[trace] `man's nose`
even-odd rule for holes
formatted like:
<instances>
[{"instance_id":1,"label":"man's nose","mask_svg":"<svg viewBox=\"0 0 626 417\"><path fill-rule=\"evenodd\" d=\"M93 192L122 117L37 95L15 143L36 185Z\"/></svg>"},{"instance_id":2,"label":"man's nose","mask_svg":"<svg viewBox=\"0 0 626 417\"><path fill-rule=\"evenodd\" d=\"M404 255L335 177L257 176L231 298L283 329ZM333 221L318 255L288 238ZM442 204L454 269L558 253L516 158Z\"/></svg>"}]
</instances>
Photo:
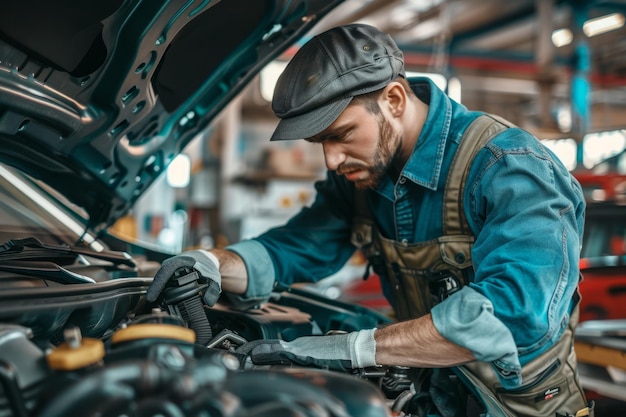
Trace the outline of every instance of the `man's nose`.
<instances>
[{"instance_id":1,"label":"man's nose","mask_svg":"<svg viewBox=\"0 0 626 417\"><path fill-rule=\"evenodd\" d=\"M329 170L333 171L337 169L346 159L345 153L343 152L338 144L327 141L322 143L326 166Z\"/></svg>"}]
</instances>

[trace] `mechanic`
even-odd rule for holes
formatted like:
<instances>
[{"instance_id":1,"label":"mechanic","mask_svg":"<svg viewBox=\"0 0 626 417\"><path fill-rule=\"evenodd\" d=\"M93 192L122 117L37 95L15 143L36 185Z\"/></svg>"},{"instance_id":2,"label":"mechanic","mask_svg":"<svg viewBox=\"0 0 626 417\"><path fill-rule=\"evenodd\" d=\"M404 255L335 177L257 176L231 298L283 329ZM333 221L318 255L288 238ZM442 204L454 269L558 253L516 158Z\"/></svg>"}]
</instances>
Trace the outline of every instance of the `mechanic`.
<instances>
[{"instance_id":1,"label":"mechanic","mask_svg":"<svg viewBox=\"0 0 626 417\"><path fill-rule=\"evenodd\" d=\"M585 208L581 187L554 154L529 133L496 116L473 111L450 99L429 78L406 79L403 54L390 36L369 25L354 24L335 28L312 38L294 56L277 82L271 108L280 119L271 141L303 139L322 147L328 172L326 178L316 184L316 200L282 226L221 249L188 251L165 262L175 262L181 255L191 257L202 274L218 282L230 302L242 306L265 302L276 282L316 281L339 270L358 248L368 256L369 264L380 277L384 293L394 308L396 323L344 334L302 337L291 341L267 340L249 342L241 348L257 364L290 362L345 369L395 365L431 369L429 389L434 405L441 416L465 415L466 399L450 386L458 374L485 405L492 401L490 415L567 416L593 416L593 403L588 404L578 379L572 340L578 312L579 259Z\"/></svg>"}]
</instances>

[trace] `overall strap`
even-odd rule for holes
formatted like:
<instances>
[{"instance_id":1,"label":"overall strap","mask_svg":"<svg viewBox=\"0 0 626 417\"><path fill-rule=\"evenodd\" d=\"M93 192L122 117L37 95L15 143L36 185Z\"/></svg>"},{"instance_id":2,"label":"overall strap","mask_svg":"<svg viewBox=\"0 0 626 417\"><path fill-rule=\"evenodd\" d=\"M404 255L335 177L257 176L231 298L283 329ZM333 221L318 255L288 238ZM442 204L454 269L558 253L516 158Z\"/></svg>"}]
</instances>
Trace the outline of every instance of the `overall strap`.
<instances>
[{"instance_id":1,"label":"overall strap","mask_svg":"<svg viewBox=\"0 0 626 417\"><path fill-rule=\"evenodd\" d=\"M475 119L466 129L453 160L449 171L444 193L443 214L443 227L444 235L458 235L470 233L463 209L463 191L471 163L478 151L499 133L509 127L516 126L499 116L488 114L483 114ZM362 220L367 219L372 219L372 214L366 202L364 190L355 190L355 217Z\"/></svg>"},{"instance_id":2,"label":"overall strap","mask_svg":"<svg viewBox=\"0 0 626 417\"><path fill-rule=\"evenodd\" d=\"M492 139L499 133L509 127L515 127L511 123L495 115L483 114L475 119L466 129L456 152L449 171L444 192L443 215L443 229L444 235L458 235L471 234L463 209L463 191L471 164L476 154Z\"/></svg>"}]
</instances>

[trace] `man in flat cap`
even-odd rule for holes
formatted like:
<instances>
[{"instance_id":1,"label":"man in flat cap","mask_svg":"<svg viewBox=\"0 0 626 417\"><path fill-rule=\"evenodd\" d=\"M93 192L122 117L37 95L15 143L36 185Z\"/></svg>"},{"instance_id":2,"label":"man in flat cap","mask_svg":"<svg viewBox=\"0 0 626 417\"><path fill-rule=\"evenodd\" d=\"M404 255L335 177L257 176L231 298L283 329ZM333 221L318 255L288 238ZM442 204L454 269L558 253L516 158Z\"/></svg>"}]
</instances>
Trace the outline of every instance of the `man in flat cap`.
<instances>
[{"instance_id":1,"label":"man in flat cap","mask_svg":"<svg viewBox=\"0 0 626 417\"><path fill-rule=\"evenodd\" d=\"M316 281L338 271L357 250L363 251L381 281L384 294L394 308L396 323L349 333L281 340L251 341L240 349L256 364L291 363L340 369L399 365L430 370L431 415L454 416L465 415L465 403L450 386L451 381L463 380L491 416L593 416L578 380L572 338L578 315L579 258L585 205L581 187L555 155L529 133L496 116L473 111L450 99L428 78L406 79L402 52L390 36L369 25L354 24L335 28L312 38L297 52L278 81L271 107L280 119L272 141L304 139L322 148L328 170L326 178L316 184L317 199L288 222L253 239L238 242L224 249L186 253L196 260L201 273L218 281L231 302L260 303L267 299L276 282L287 285L297 281Z\"/></svg>"}]
</instances>

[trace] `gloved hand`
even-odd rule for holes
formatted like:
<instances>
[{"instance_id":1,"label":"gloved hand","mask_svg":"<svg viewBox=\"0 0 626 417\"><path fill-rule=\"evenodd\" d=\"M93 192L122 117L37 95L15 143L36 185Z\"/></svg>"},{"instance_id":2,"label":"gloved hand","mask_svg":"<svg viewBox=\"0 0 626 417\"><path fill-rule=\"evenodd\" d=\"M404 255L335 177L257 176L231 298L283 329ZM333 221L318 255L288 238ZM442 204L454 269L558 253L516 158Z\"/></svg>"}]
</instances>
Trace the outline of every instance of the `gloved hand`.
<instances>
[{"instance_id":1,"label":"gloved hand","mask_svg":"<svg viewBox=\"0 0 626 417\"><path fill-rule=\"evenodd\" d=\"M219 270L219 261L215 255L210 252L203 250L192 250L172 257L165 260L155 275L152 283L147 291L146 298L147 302L154 302L165 288L167 284L177 270L184 268L190 268L196 270L199 276L201 284L208 285L204 291L203 300L208 306L213 306L220 296L221 290L221 276Z\"/></svg>"},{"instance_id":2,"label":"gloved hand","mask_svg":"<svg viewBox=\"0 0 626 417\"><path fill-rule=\"evenodd\" d=\"M369 329L344 334L321 336L308 336L297 338L291 342L275 339L250 341L237 349L236 353L247 355L256 365L280 364L286 365L291 364L343 371L356 368L363 368L377 366L375 360L376 344L374 338L375 329Z\"/></svg>"}]
</instances>

